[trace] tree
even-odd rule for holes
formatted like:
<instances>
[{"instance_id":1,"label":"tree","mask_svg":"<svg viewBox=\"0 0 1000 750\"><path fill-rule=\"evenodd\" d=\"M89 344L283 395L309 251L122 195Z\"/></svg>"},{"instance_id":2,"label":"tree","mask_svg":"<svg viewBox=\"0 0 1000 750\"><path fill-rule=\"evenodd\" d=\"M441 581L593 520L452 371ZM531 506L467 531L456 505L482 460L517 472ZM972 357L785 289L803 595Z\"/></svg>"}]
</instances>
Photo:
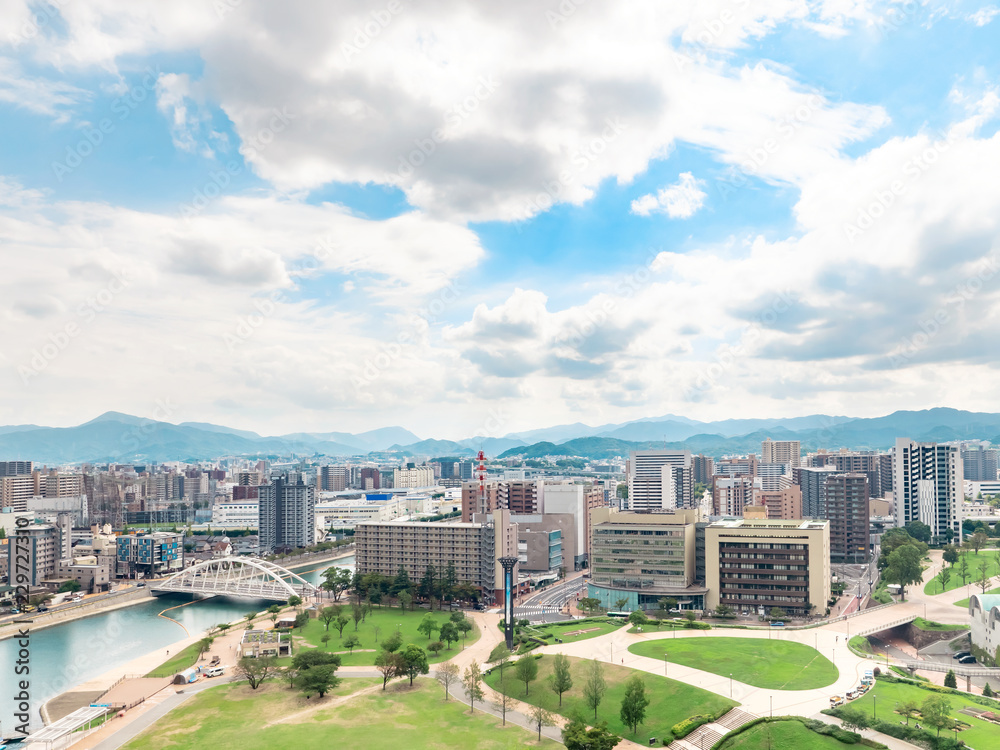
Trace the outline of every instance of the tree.
<instances>
[{"instance_id":1,"label":"tree","mask_svg":"<svg viewBox=\"0 0 1000 750\"><path fill-rule=\"evenodd\" d=\"M78 581L72 579L64 582L58 589L58 593L72 593L81 590L82 586ZM0 530L2 530L1 526Z\"/></svg>"},{"instance_id":2,"label":"tree","mask_svg":"<svg viewBox=\"0 0 1000 750\"><path fill-rule=\"evenodd\" d=\"M848 708L841 711L838 716L841 720L844 727L852 731L856 731L868 727L870 723L867 714L859 709L852 708Z\"/></svg>"},{"instance_id":3,"label":"tree","mask_svg":"<svg viewBox=\"0 0 1000 750\"><path fill-rule=\"evenodd\" d=\"M441 597L451 602L454 598L458 583L458 579L457 570L454 561L449 560L444 573L443 579L440 585L441 593Z\"/></svg>"},{"instance_id":4,"label":"tree","mask_svg":"<svg viewBox=\"0 0 1000 750\"><path fill-rule=\"evenodd\" d=\"M266 610L273 625L281 611L281 605L272 605Z\"/></svg>"},{"instance_id":5,"label":"tree","mask_svg":"<svg viewBox=\"0 0 1000 750\"><path fill-rule=\"evenodd\" d=\"M597 598L585 597L577 601L577 608L581 611L591 613L600 609L600 602Z\"/></svg>"},{"instance_id":6,"label":"tree","mask_svg":"<svg viewBox=\"0 0 1000 750\"><path fill-rule=\"evenodd\" d=\"M435 657L445 648L444 644L440 641L433 641L427 645L427 650L433 653Z\"/></svg>"},{"instance_id":7,"label":"tree","mask_svg":"<svg viewBox=\"0 0 1000 750\"><path fill-rule=\"evenodd\" d=\"M879 570L885 570L888 565L889 557L893 551L905 546L913 546L919 551L921 559L926 553L928 548L926 544L915 539L903 528L894 528L888 530L882 535L880 544L881 552L878 563Z\"/></svg>"},{"instance_id":8,"label":"tree","mask_svg":"<svg viewBox=\"0 0 1000 750\"><path fill-rule=\"evenodd\" d=\"M903 701L899 705L899 711L906 719L906 723L908 724L911 717L915 716L919 713L920 707L919 703L913 699Z\"/></svg>"},{"instance_id":9,"label":"tree","mask_svg":"<svg viewBox=\"0 0 1000 750\"><path fill-rule=\"evenodd\" d=\"M294 688L295 680L299 674L298 670L291 666L289 666L284 669L284 674L288 679L289 685L289 689Z\"/></svg>"},{"instance_id":10,"label":"tree","mask_svg":"<svg viewBox=\"0 0 1000 750\"><path fill-rule=\"evenodd\" d=\"M982 695L988 697L992 697L994 694L994 692L987 681L984 686L982 693Z\"/></svg>"},{"instance_id":11,"label":"tree","mask_svg":"<svg viewBox=\"0 0 1000 750\"><path fill-rule=\"evenodd\" d=\"M733 616L734 612L733 608L727 604L721 603L715 607L715 612L716 616L721 618L725 618Z\"/></svg>"},{"instance_id":12,"label":"tree","mask_svg":"<svg viewBox=\"0 0 1000 750\"><path fill-rule=\"evenodd\" d=\"M243 615L247 623L246 629L250 629L252 625L252 621L257 617L257 612L250 612Z\"/></svg>"},{"instance_id":13,"label":"tree","mask_svg":"<svg viewBox=\"0 0 1000 750\"><path fill-rule=\"evenodd\" d=\"M405 673L406 668L401 655L389 651L383 650L376 656L375 665L378 670L383 676L383 692L385 689L388 681Z\"/></svg>"},{"instance_id":14,"label":"tree","mask_svg":"<svg viewBox=\"0 0 1000 750\"><path fill-rule=\"evenodd\" d=\"M301 672L305 672L315 667L324 666L335 666L339 667L341 664L341 657L336 654L330 654L322 651L312 650L304 650L294 656L292 660L292 666Z\"/></svg>"},{"instance_id":15,"label":"tree","mask_svg":"<svg viewBox=\"0 0 1000 750\"><path fill-rule=\"evenodd\" d=\"M448 644L448 648L450 651L451 643L458 641L460 636L454 622L448 621L442 624L440 628L439 637L440 640Z\"/></svg>"},{"instance_id":16,"label":"tree","mask_svg":"<svg viewBox=\"0 0 1000 750\"><path fill-rule=\"evenodd\" d=\"M536 679L538 674L538 664L536 659L531 655L525 655L518 659L514 664L516 678L525 684L525 697L529 692L529 686L530 682Z\"/></svg>"},{"instance_id":17,"label":"tree","mask_svg":"<svg viewBox=\"0 0 1000 750\"><path fill-rule=\"evenodd\" d=\"M437 666L436 674L436 678L443 686L445 690L445 698L447 702L449 696L450 686L458 681L459 677L459 667L450 661Z\"/></svg>"},{"instance_id":18,"label":"tree","mask_svg":"<svg viewBox=\"0 0 1000 750\"><path fill-rule=\"evenodd\" d=\"M504 668L509 662L511 653L504 642L497 644L491 652L487 660L490 663L495 665L500 669L501 681L503 680L503 672Z\"/></svg>"},{"instance_id":19,"label":"tree","mask_svg":"<svg viewBox=\"0 0 1000 750\"><path fill-rule=\"evenodd\" d=\"M464 648L466 638L468 634L473 628L473 624L468 619L463 616L463 617L455 626L458 631L461 635L463 640L463 646Z\"/></svg>"},{"instance_id":20,"label":"tree","mask_svg":"<svg viewBox=\"0 0 1000 750\"><path fill-rule=\"evenodd\" d=\"M308 699L314 691L322 699L324 695L339 684L340 680L335 676L336 666L330 665L313 668L300 675L300 688Z\"/></svg>"},{"instance_id":21,"label":"tree","mask_svg":"<svg viewBox=\"0 0 1000 750\"><path fill-rule=\"evenodd\" d=\"M541 706L531 706L528 714L531 724L537 728L538 740L541 741L541 731L544 726L554 726L554 718L551 713Z\"/></svg>"},{"instance_id":22,"label":"tree","mask_svg":"<svg viewBox=\"0 0 1000 750\"><path fill-rule=\"evenodd\" d=\"M955 674L953 670L949 670L945 677L944 682L944 687L952 688L957 690L957 679Z\"/></svg>"},{"instance_id":23,"label":"tree","mask_svg":"<svg viewBox=\"0 0 1000 750\"><path fill-rule=\"evenodd\" d=\"M597 710L607 690L603 666L598 660L594 659L588 663L586 670L586 675L583 690L584 696L587 704L594 712L595 722L597 718Z\"/></svg>"},{"instance_id":24,"label":"tree","mask_svg":"<svg viewBox=\"0 0 1000 750\"><path fill-rule=\"evenodd\" d=\"M324 624L327 631L329 630L330 626L337 618L340 614L340 606L329 606L322 608L319 612L318 617Z\"/></svg>"},{"instance_id":25,"label":"tree","mask_svg":"<svg viewBox=\"0 0 1000 750\"><path fill-rule=\"evenodd\" d=\"M627 604L629 600L625 597L616 599L614 607L616 611L623 611Z\"/></svg>"},{"instance_id":26,"label":"tree","mask_svg":"<svg viewBox=\"0 0 1000 750\"><path fill-rule=\"evenodd\" d=\"M985 593L990 586L991 577L989 573L989 563L984 560L978 565L979 577L976 582L981 589L981 593L985 594Z\"/></svg>"},{"instance_id":27,"label":"tree","mask_svg":"<svg viewBox=\"0 0 1000 750\"><path fill-rule=\"evenodd\" d=\"M963 585L964 586L969 575L969 564L966 556L962 555L959 560L957 567L959 575L961 576Z\"/></svg>"},{"instance_id":28,"label":"tree","mask_svg":"<svg viewBox=\"0 0 1000 750\"><path fill-rule=\"evenodd\" d=\"M401 591L398 597L400 604L401 609L405 611L411 608L413 597L410 591Z\"/></svg>"},{"instance_id":29,"label":"tree","mask_svg":"<svg viewBox=\"0 0 1000 750\"><path fill-rule=\"evenodd\" d=\"M352 605L352 618L354 622L355 626L355 632L357 632L359 625L363 618L365 614L363 606L356 604Z\"/></svg>"},{"instance_id":30,"label":"tree","mask_svg":"<svg viewBox=\"0 0 1000 750\"><path fill-rule=\"evenodd\" d=\"M950 565L953 565L958 562L959 554L957 546L950 544L944 546L943 551L943 560Z\"/></svg>"},{"instance_id":31,"label":"tree","mask_svg":"<svg viewBox=\"0 0 1000 750\"><path fill-rule=\"evenodd\" d=\"M905 524L904 528L911 537L916 540L925 543L930 543L932 538L932 530L928 525L920 521L911 521Z\"/></svg>"},{"instance_id":32,"label":"tree","mask_svg":"<svg viewBox=\"0 0 1000 750\"><path fill-rule=\"evenodd\" d=\"M199 658L202 658L205 652L209 651L215 639L211 637L204 637L198 641L199 653Z\"/></svg>"},{"instance_id":33,"label":"tree","mask_svg":"<svg viewBox=\"0 0 1000 750\"><path fill-rule=\"evenodd\" d=\"M300 629L305 628L308 624L309 618L309 614L306 612L300 612L295 615L293 627Z\"/></svg>"},{"instance_id":34,"label":"tree","mask_svg":"<svg viewBox=\"0 0 1000 750\"><path fill-rule=\"evenodd\" d=\"M276 660L271 657L256 658L248 657L243 657L238 661L235 671L239 678L247 680L251 689L255 690L265 681L274 675L276 668Z\"/></svg>"},{"instance_id":35,"label":"tree","mask_svg":"<svg viewBox=\"0 0 1000 750\"><path fill-rule=\"evenodd\" d=\"M465 671L463 682L470 699L470 708L472 713L474 713L474 705L476 700L482 700L484 696L484 692L482 688L482 674L479 664L474 660Z\"/></svg>"},{"instance_id":36,"label":"tree","mask_svg":"<svg viewBox=\"0 0 1000 750\"><path fill-rule=\"evenodd\" d=\"M322 643L324 648L328 649L328 644L331 639L331 635L327 632L322 635L321 639L320 639Z\"/></svg>"},{"instance_id":37,"label":"tree","mask_svg":"<svg viewBox=\"0 0 1000 750\"><path fill-rule=\"evenodd\" d=\"M509 685L502 678L495 693L496 696L493 702L493 707L501 713L502 723L505 727L505 722L506 712L514 707L516 701L510 693Z\"/></svg>"},{"instance_id":38,"label":"tree","mask_svg":"<svg viewBox=\"0 0 1000 750\"><path fill-rule=\"evenodd\" d=\"M433 609L433 603L431 600L435 598L438 592L438 585L436 568L432 565L428 565L425 569L424 575L419 585L419 589L420 593L427 601L431 602L431 609Z\"/></svg>"},{"instance_id":39,"label":"tree","mask_svg":"<svg viewBox=\"0 0 1000 750\"><path fill-rule=\"evenodd\" d=\"M923 721L927 724L936 728L938 737L940 735L940 730L951 726L953 720L950 718L951 706L950 701L942 695L930 695L921 705L920 713Z\"/></svg>"},{"instance_id":40,"label":"tree","mask_svg":"<svg viewBox=\"0 0 1000 750\"><path fill-rule=\"evenodd\" d=\"M923 554L916 545L905 545L897 548L889 555L888 562L884 573L885 579L901 586L901 600L905 600L905 589L907 585L919 583L922 579L922 572L921 561Z\"/></svg>"},{"instance_id":41,"label":"tree","mask_svg":"<svg viewBox=\"0 0 1000 750\"><path fill-rule=\"evenodd\" d=\"M937 577L937 581L941 588L942 592L946 590L949 581L951 576L951 569L943 566Z\"/></svg>"},{"instance_id":42,"label":"tree","mask_svg":"<svg viewBox=\"0 0 1000 750\"><path fill-rule=\"evenodd\" d=\"M401 565L395 578L389 586L389 592L393 597L398 597L401 592L409 592L412 588L412 583L409 577L407 570Z\"/></svg>"},{"instance_id":43,"label":"tree","mask_svg":"<svg viewBox=\"0 0 1000 750\"><path fill-rule=\"evenodd\" d=\"M982 531L976 531L969 539L970 544L976 555L978 555L981 549L986 546L989 540L987 534Z\"/></svg>"},{"instance_id":44,"label":"tree","mask_svg":"<svg viewBox=\"0 0 1000 750\"><path fill-rule=\"evenodd\" d=\"M402 636L398 633L394 633L382 641L382 649L390 653L396 652L402 645Z\"/></svg>"},{"instance_id":45,"label":"tree","mask_svg":"<svg viewBox=\"0 0 1000 750\"><path fill-rule=\"evenodd\" d=\"M333 622L334 627L338 630L339 637L343 638L343 631L346 626L350 621L343 613L339 613L336 618Z\"/></svg>"},{"instance_id":46,"label":"tree","mask_svg":"<svg viewBox=\"0 0 1000 750\"><path fill-rule=\"evenodd\" d=\"M782 608L778 607L773 607L770 611L770 618L773 620L780 621L786 618L786 612Z\"/></svg>"},{"instance_id":47,"label":"tree","mask_svg":"<svg viewBox=\"0 0 1000 750\"><path fill-rule=\"evenodd\" d=\"M352 655L353 653L353 648L359 647L363 645L359 637L355 634L351 634L344 640L342 645L349 650Z\"/></svg>"},{"instance_id":48,"label":"tree","mask_svg":"<svg viewBox=\"0 0 1000 750\"><path fill-rule=\"evenodd\" d=\"M562 732L562 741L568 750L612 750L622 739L607 729L607 722L603 722L589 729L583 719L578 716L572 719L564 728Z\"/></svg>"},{"instance_id":49,"label":"tree","mask_svg":"<svg viewBox=\"0 0 1000 750\"><path fill-rule=\"evenodd\" d=\"M629 622L638 628L648 624L649 619L642 610L634 610L629 616Z\"/></svg>"},{"instance_id":50,"label":"tree","mask_svg":"<svg viewBox=\"0 0 1000 750\"><path fill-rule=\"evenodd\" d=\"M572 688L573 683L570 671L570 664L568 658L563 654L555 654L554 659L553 672L549 678L550 687L559 697L559 706L562 707L562 694Z\"/></svg>"},{"instance_id":51,"label":"tree","mask_svg":"<svg viewBox=\"0 0 1000 750\"><path fill-rule=\"evenodd\" d=\"M632 734L636 733L638 725L644 722L647 704L651 701L646 697L644 683L638 675L633 675L626 683L625 691L620 710L620 717L623 723L632 728Z\"/></svg>"},{"instance_id":52,"label":"tree","mask_svg":"<svg viewBox=\"0 0 1000 750\"><path fill-rule=\"evenodd\" d=\"M350 571L344 568L336 567L332 567L323 573L324 581L320 584L320 588L331 592L335 602L340 600L342 593L348 589L352 582L352 577Z\"/></svg>"},{"instance_id":53,"label":"tree","mask_svg":"<svg viewBox=\"0 0 1000 750\"><path fill-rule=\"evenodd\" d=\"M302 598L296 595L291 595L287 601L288 606L296 607L302 604L303 602Z\"/></svg>"},{"instance_id":54,"label":"tree","mask_svg":"<svg viewBox=\"0 0 1000 750\"><path fill-rule=\"evenodd\" d=\"M415 678L421 674L427 674L429 670L429 666L426 653L424 650L415 644L408 644L401 653L405 669L405 673L409 678L411 687Z\"/></svg>"},{"instance_id":55,"label":"tree","mask_svg":"<svg viewBox=\"0 0 1000 750\"><path fill-rule=\"evenodd\" d=\"M423 633L429 640L434 632L440 629L440 625L432 614L428 613L423 616L417 628L418 632Z\"/></svg>"}]
</instances>

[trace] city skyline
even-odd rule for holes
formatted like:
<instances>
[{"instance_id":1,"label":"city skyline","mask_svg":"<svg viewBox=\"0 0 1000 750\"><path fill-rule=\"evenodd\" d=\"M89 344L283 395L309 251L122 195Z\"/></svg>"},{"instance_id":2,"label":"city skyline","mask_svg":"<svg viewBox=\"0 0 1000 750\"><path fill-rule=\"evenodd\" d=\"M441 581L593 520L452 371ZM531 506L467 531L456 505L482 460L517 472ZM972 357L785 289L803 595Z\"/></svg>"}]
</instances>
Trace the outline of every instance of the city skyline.
<instances>
[{"instance_id":1,"label":"city skyline","mask_svg":"<svg viewBox=\"0 0 1000 750\"><path fill-rule=\"evenodd\" d=\"M10 334L0 358L0 422L73 426L111 409L175 422L212 422L273 435L297 431L361 431L395 423L436 438L496 435L566 423L618 423L668 413L704 420L827 413L867 417L932 406L1000 412L994 380L999 208L990 165L999 162L997 10L985 4L700 3L693 7L565 2L494 7L318 4L279 9L248 0L107 7L99 3L10 4L0 36L0 111L16 148L0 154L0 239L7 253L0 317Z\"/></svg>"}]
</instances>

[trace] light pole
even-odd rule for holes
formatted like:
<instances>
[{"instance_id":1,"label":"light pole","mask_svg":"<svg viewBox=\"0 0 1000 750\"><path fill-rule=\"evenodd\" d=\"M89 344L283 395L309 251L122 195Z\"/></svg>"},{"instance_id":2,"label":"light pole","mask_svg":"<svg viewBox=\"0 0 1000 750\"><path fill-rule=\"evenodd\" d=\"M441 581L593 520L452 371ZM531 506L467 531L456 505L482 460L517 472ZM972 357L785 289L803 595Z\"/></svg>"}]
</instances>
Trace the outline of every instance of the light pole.
<instances>
[{"instance_id":1,"label":"light pole","mask_svg":"<svg viewBox=\"0 0 1000 750\"><path fill-rule=\"evenodd\" d=\"M733 696L733 675L734 674L730 673L731 685L730 684L731 692L731 699Z\"/></svg>"},{"instance_id":2,"label":"light pole","mask_svg":"<svg viewBox=\"0 0 1000 750\"><path fill-rule=\"evenodd\" d=\"M770 709L770 718L774 719L773 718L773 695L771 695L770 697L769 695Z\"/></svg>"},{"instance_id":3,"label":"light pole","mask_svg":"<svg viewBox=\"0 0 1000 750\"><path fill-rule=\"evenodd\" d=\"M664 676L667 677L667 654L665 651L664 656Z\"/></svg>"},{"instance_id":4,"label":"light pole","mask_svg":"<svg viewBox=\"0 0 1000 750\"><path fill-rule=\"evenodd\" d=\"M875 720L876 716L876 714L877 696L873 694L873 721Z\"/></svg>"}]
</instances>

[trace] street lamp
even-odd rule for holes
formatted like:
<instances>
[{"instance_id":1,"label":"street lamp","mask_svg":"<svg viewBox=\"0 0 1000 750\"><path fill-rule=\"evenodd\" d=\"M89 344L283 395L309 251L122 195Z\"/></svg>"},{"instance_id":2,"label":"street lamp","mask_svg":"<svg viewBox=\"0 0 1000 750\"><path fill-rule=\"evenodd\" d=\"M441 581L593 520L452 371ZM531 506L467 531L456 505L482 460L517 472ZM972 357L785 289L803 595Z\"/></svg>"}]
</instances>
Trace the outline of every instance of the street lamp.
<instances>
[{"instance_id":1,"label":"street lamp","mask_svg":"<svg viewBox=\"0 0 1000 750\"><path fill-rule=\"evenodd\" d=\"M667 677L667 654L668 653L664 652L664 676Z\"/></svg>"},{"instance_id":2,"label":"street lamp","mask_svg":"<svg viewBox=\"0 0 1000 750\"><path fill-rule=\"evenodd\" d=\"M730 688L731 686L731 699L733 696L733 675L734 674L730 673L731 683Z\"/></svg>"},{"instance_id":3,"label":"street lamp","mask_svg":"<svg viewBox=\"0 0 1000 750\"><path fill-rule=\"evenodd\" d=\"M877 696L873 693L873 721L875 720L876 716L876 714Z\"/></svg>"}]
</instances>

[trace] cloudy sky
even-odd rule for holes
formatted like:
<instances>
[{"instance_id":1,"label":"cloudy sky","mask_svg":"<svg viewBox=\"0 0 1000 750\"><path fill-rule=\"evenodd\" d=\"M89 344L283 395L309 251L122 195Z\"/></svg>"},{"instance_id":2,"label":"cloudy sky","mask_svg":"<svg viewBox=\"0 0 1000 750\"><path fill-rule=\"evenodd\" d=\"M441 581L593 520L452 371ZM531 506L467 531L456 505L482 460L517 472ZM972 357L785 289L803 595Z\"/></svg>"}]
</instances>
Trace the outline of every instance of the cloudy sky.
<instances>
[{"instance_id":1,"label":"cloudy sky","mask_svg":"<svg viewBox=\"0 0 1000 750\"><path fill-rule=\"evenodd\" d=\"M496 434L566 422L606 423L670 413L705 419L833 413L866 416L939 405L1000 412L997 370L1000 312L1000 87L1000 8L979 1L738 0L685 2L514 0L507 2L266 0L0 0L0 326L0 424L74 425L109 409L174 421L210 421L267 433L405 426L424 438Z\"/></svg>"}]
</instances>

